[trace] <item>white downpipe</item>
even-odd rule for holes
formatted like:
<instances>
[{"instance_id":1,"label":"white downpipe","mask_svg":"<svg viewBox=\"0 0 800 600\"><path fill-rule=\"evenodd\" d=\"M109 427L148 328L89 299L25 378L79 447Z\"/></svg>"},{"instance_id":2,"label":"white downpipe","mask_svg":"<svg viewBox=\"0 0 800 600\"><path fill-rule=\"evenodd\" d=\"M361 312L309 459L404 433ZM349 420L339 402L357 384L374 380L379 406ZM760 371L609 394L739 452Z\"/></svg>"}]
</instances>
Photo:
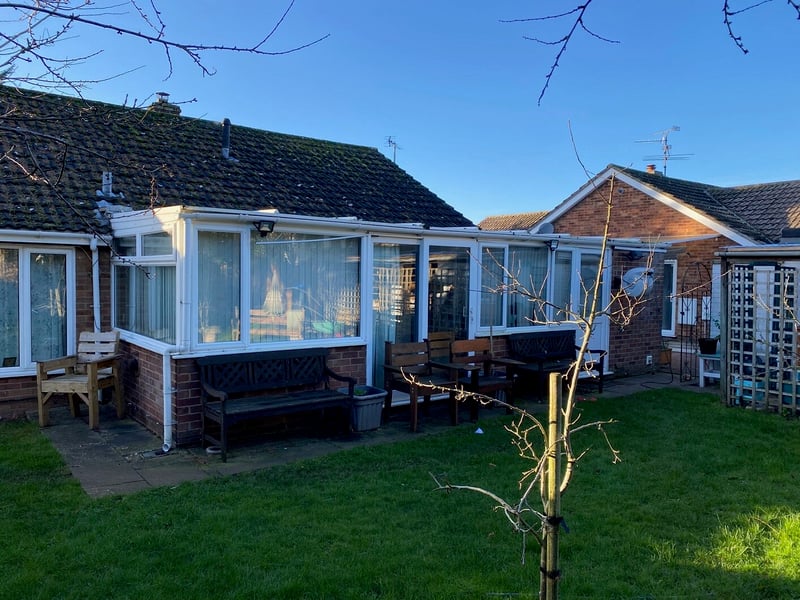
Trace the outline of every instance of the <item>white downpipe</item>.
<instances>
[{"instance_id":1,"label":"white downpipe","mask_svg":"<svg viewBox=\"0 0 800 600\"><path fill-rule=\"evenodd\" d=\"M100 332L101 328L101 314L100 291L100 271L98 246L96 237L92 237L90 243L92 266L92 293L93 323L95 332Z\"/></svg>"},{"instance_id":2,"label":"white downpipe","mask_svg":"<svg viewBox=\"0 0 800 600\"><path fill-rule=\"evenodd\" d=\"M172 419L172 397L176 390L172 387L171 366L172 353L178 350L178 346L172 346L164 351L162 358L163 398L163 442L162 451L167 454L174 446L172 431L173 424Z\"/></svg>"},{"instance_id":3,"label":"white downpipe","mask_svg":"<svg viewBox=\"0 0 800 600\"><path fill-rule=\"evenodd\" d=\"M173 396L177 391L177 386L172 386L171 359L175 353L184 352L189 346L189 340L185 338L189 330L188 323L177 321L176 326L176 338L180 343L164 348L162 356L163 405L163 441L162 452L167 453L174 447L172 410L173 406ZM186 280L191 281L191 276L185 272L191 262L179 258L179 262L176 275L176 287L178 295L176 311L186 319L185 310L187 293L185 288ZM179 256L188 256L191 244L189 236L193 235L192 224L192 219L186 219L184 229L177 234L177 240L183 240L184 247L182 252L178 249Z\"/></svg>"}]
</instances>

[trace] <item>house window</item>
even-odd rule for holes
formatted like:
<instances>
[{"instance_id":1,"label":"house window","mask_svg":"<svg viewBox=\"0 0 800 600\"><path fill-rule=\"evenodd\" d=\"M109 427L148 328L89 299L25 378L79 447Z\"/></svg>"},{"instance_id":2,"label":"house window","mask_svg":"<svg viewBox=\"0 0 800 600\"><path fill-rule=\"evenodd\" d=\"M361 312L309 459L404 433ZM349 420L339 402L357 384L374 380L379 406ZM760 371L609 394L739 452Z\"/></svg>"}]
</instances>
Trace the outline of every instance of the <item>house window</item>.
<instances>
[{"instance_id":1,"label":"house window","mask_svg":"<svg viewBox=\"0 0 800 600\"><path fill-rule=\"evenodd\" d=\"M12 367L31 367L33 362L67 355L70 339L69 333L74 327L74 309L71 299L74 293L74 256L72 252L30 248L0 248L0 360L0 369Z\"/></svg>"},{"instance_id":2,"label":"house window","mask_svg":"<svg viewBox=\"0 0 800 600\"><path fill-rule=\"evenodd\" d=\"M662 336L673 337L676 335L675 330L677 307L677 261L673 259L669 259L664 262L664 288L662 319Z\"/></svg>"},{"instance_id":3,"label":"house window","mask_svg":"<svg viewBox=\"0 0 800 600\"><path fill-rule=\"evenodd\" d=\"M264 237L252 236L250 248L250 314L249 333L251 343L266 343L279 341L352 337L360 335L361 304L360 299L361 237L334 237L286 232L276 232Z\"/></svg>"},{"instance_id":4,"label":"house window","mask_svg":"<svg viewBox=\"0 0 800 600\"><path fill-rule=\"evenodd\" d=\"M160 231L159 232L120 237L114 240L113 284L114 288L113 323L115 327L171 344L176 343L176 267L171 233Z\"/></svg>"}]
</instances>

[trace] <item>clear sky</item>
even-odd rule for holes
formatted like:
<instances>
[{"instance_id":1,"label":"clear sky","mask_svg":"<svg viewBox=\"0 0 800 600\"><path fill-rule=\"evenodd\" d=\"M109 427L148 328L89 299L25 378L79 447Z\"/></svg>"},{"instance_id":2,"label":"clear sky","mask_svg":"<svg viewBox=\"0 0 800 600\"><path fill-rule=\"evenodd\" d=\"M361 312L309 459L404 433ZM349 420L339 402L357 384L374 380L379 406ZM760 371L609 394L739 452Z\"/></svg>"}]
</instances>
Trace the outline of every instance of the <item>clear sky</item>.
<instances>
[{"instance_id":1,"label":"clear sky","mask_svg":"<svg viewBox=\"0 0 800 600\"><path fill-rule=\"evenodd\" d=\"M392 157L387 137L397 140L397 164L476 223L487 215L550 209L587 181L575 151L593 175L611 163L642 169L650 162L662 167L660 143L647 143L675 125L681 128L668 134L674 155L692 155L668 162L668 175L725 186L800 178L800 67L800 22L783 0L779 0L739 15L734 23L750 53L745 56L730 39L723 23L722 0L673 0L665 3L636 0L594 0L585 21L596 34L621 42L610 45L579 31L567 50L540 106L536 101L557 49L525 40L524 35L553 40L563 35L572 22L504 23L500 20L556 14L576 5L578 0L527 2L509 0L448 2L432 0L394 2L343 0L299 0L266 47L277 52L331 34L324 42L293 54L270 57L209 53L204 61L218 73L208 78L186 59L173 53L174 73L167 81L168 64L161 49L114 35L85 29L63 46L73 53L103 52L72 71L72 78L101 79L135 68L128 74L91 86L83 92L86 98L117 103L151 101L155 91L167 91L174 102L195 101L182 106L184 115L287 133L374 147ZM249 45L269 32L289 0L160 0L158 4L171 39L196 43ZM117 20L130 25L130 16L121 15ZM741 8L753 2L731 2Z\"/></svg>"}]
</instances>

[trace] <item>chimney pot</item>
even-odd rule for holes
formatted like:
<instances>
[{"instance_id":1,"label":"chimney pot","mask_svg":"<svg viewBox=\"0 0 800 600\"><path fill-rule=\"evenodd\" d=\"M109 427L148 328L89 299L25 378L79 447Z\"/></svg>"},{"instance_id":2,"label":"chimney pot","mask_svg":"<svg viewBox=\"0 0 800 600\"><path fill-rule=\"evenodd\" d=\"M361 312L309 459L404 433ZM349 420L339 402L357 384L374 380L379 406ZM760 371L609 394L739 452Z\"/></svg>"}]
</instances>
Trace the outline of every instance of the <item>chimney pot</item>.
<instances>
[{"instance_id":1,"label":"chimney pot","mask_svg":"<svg viewBox=\"0 0 800 600\"><path fill-rule=\"evenodd\" d=\"M654 174L656 173L656 168L655 164L648 164L646 167L646 169L647 173Z\"/></svg>"}]
</instances>

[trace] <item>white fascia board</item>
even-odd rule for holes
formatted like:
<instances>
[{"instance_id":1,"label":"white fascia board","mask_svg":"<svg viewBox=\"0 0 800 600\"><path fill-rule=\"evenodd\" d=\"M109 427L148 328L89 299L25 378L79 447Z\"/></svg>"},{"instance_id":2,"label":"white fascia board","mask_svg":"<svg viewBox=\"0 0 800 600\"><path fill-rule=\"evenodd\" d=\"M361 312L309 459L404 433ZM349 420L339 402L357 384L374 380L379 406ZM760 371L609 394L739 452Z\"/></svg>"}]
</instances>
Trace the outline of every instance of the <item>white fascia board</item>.
<instances>
[{"instance_id":1,"label":"white fascia board","mask_svg":"<svg viewBox=\"0 0 800 600\"><path fill-rule=\"evenodd\" d=\"M66 245L77 246L90 245L93 239L95 239L105 246L105 241L98 237L92 234L88 234L57 232L33 231L7 230L0 230L0 243L29 244L43 244Z\"/></svg>"}]
</instances>

